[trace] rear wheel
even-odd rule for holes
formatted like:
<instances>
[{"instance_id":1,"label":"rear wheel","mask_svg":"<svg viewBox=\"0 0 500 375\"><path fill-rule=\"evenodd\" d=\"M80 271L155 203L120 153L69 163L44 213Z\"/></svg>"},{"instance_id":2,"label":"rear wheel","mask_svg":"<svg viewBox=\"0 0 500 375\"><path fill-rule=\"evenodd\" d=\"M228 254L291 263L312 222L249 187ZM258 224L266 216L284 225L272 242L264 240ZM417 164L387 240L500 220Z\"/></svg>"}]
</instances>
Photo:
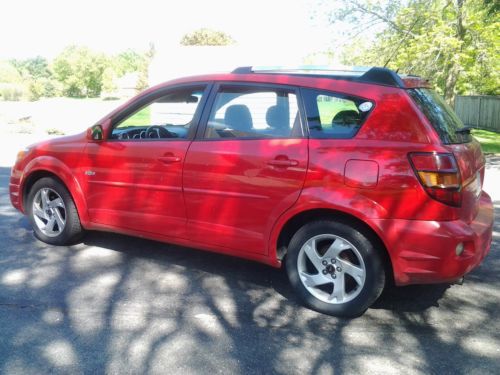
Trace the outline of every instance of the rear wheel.
<instances>
[{"instance_id":1,"label":"rear wheel","mask_svg":"<svg viewBox=\"0 0 500 375\"><path fill-rule=\"evenodd\" d=\"M334 316L351 317L359 316L378 298L382 291L385 283L385 273L379 251L373 242L360 230L344 222L326 221L316 221L307 224L297 231L289 244L286 262L286 266L289 279L292 285L305 304L315 310Z\"/></svg>"},{"instance_id":2,"label":"rear wheel","mask_svg":"<svg viewBox=\"0 0 500 375\"><path fill-rule=\"evenodd\" d=\"M28 195L27 202L27 213L35 234L37 238L47 243L57 245L67 245L75 242L80 238L83 232L76 207L70 194L64 185L54 178L46 177L35 182Z\"/></svg>"}]
</instances>

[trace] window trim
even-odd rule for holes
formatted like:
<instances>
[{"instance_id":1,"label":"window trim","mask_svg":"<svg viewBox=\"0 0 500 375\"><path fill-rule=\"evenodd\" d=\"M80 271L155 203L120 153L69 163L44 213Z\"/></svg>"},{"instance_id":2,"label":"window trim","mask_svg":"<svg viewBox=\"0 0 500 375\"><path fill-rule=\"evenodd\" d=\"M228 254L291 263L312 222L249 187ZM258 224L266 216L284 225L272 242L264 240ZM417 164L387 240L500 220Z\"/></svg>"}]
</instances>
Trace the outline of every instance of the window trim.
<instances>
[{"instance_id":1,"label":"window trim","mask_svg":"<svg viewBox=\"0 0 500 375\"><path fill-rule=\"evenodd\" d=\"M301 97L299 87L294 86L268 83L241 82L239 81L220 81L214 83L201 118L199 122L198 127L194 141L224 141L247 140L271 140L302 139L307 138L307 134L305 131L305 109L302 105ZM288 91L295 94L297 100L297 104L299 115L300 127L299 127L301 135L282 137L265 137L261 136L251 137L215 138L205 138L204 136L208 123L209 118L218 93L219 93L222 87L232 87L243 88L270 89L274 91L282 90L283 91Z\"/></svg>"},{"instance_id":2,"label":"window trim","mask_svg":"<svg viewBox=\"0 0 500 375\"><path fill-rule=\"evenodd\" d=\"M331 90L323 89L318 89L311 87L300 87L301 98L304 108L304 114L305 118L304 120L307 137L310 139L331 140L349 140L355 138L361 129L364 124L376 108L377 104L375 100L345 93ZM306 103L305 102L306 90L311 90L315 91L320 95L334 96L341 99L367 101L372 103L372 107L367 115L359 125L359 127L356 131L352 136L347 138L325 137L317 137L311 136L308 119Z\"/></svg>"},{"instance_id":3,"label":"window trim","mask_svg":"<svg viewBox=\"0 0 500 375\"><path fill-rule=\"evenodd\" d=\"M204 110L213 87L213 81L203 81L197 82L193 82L178 84L159 88L159 89L141 96L137 97L135 101L119 112L110 118L111 123L106 135L106 142L157 142L161 141L165 142L176 141L192 141L195 137ZM188 131L186 138L164 138L142 139L115 139L111 138L113 130L124 120L133 115L152 103L157 99L162 97L175 90L192 87L197 87L199 86L205 86L200 102L193 116L192 123Z\"/></svg>"}]
</instances>

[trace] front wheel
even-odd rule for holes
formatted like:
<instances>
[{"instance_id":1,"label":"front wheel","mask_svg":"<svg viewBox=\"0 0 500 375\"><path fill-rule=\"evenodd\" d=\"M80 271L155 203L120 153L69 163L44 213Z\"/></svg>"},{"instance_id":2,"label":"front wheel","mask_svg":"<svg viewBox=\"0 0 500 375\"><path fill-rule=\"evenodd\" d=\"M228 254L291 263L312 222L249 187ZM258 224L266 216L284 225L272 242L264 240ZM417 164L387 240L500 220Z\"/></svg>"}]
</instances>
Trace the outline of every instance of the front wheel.
<instances>
[{"instance_id":1,"label":"front wheel","mask_svg":"<svg viewBox=\"0 0 500 375\"><path fill-rule=\"evenodd\" d=\"M46 177L35 182L28 195L27 204L27 213L36 237L44 242L55 245L67 245L76 242L81 236L83 232L76 207L70 194L64 185L54 178Z\"/></svg>"},{"instance_id":2,"label":"front wheel","mask_svg":"<svg viewBox=\"0 0 500 375\"><path fill-rule=\"evenodd\" d=\"M326 221L316 221L307 224L297 231L289 244L286 262L287 273L291 284L305 304L314 310L327 314L342 317L353 317L361 315L380 295L385 285L385 272L378 248L362 231L344 222Z\"/></svg>"}]
</instances>

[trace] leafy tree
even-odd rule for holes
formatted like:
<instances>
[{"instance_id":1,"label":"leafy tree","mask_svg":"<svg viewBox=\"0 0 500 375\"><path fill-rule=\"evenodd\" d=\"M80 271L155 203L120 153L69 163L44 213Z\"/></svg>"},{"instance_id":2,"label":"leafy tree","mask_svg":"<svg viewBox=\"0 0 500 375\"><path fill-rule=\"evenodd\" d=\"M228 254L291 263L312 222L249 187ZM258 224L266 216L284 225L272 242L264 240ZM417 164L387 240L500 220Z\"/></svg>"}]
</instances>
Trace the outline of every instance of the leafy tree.
<instances>
[{"instance_id":1,"label":"leafy tree","mask_svg":"<svg viewBox=\"0 0 500 375\"><path fill-rule=\"evenodd\" d=\"M185 35L182 38L180 44L186 46L218 46L229 45L235 43L232 37L224 32L210 29L206 28L201 28Z\"/></svg>"},{"instance_id":2,"label":"leafy tree","mask_svg":"<svg viewBox=\"0 0 500 375\"><path fill-rule=\"evenodd\" d=\"M25 91L24 86L22 83L22 77L19 73L15 66L10 62L4 61L0 61L0 97L4 100L12 100L16 101L21 99Z\"/></svg>"},{"instance_id":3,"label":"leafy tree","mask_svg":"<svg viewBox=\"0 0 500 375\"><path fill-rule=\"evenodd\" d=\"M41 56L37 56L37 57L20 60L13 59L11 62L16 68L23 77L36 79L43 78L47 78L51 76L51 73L49 69L49 65L48 60Z\"/></svg>"},{"instance_id":4,"label":"leafy tree","mask_svg":"<svg viewBox=\"0 0 500 375\"><path fill-rule=\"evenodd\" d=\"M109 67L107 67L104 71L102 77L102 91L106 93L112 93L117 88L115 82L117 77L116 73L113 68Z\"/></svg>"},{"instance_id":5,"label":"leafy tree","mask_svg":"<svg viewBox=\"0 0 500 375\"><path fill-rule=\"evenodd\" d=\"M500 86L500 65L498 57L500 50L500 21L497 10L499 4L492 0L426 0L392 1L348 0L342 8L332 12L332 21L346 21L360 25L351 31L351 44L344 52L343 62L349 64L386 66L403 72L421 75L432 80L447 101L451 102L457 93L498 94ZM375 38L365 38L375 32Z\"/></svg>"},{"instance_id":6,"label":"leafy tree","mask_svg":"<svg viewBox=\"0 0 500 375\"><path fill-rule=\"evenodd\" d=\"M144 59L142 65L138 68L139 75L136 87L136 91L141 91L147 88L149 84L149 68L150 64L156 53L156 51L154 43L150 42L148 51L144 52Z\"/></svg>"},{"instance_id":7,"label":"leafy tree","mask_svg":"<svg viewBox=\"0 0 500 375\"><path fill-rule=\"evenodd\" d=\"M28 99L33 100L37 100L41 97L50 97L58 95L60 91L58 87L58 83L53 78L52 73L49 67L49 62L44 57L38 56L37 57L20 60L14 59L10 61L13 66L15 66L23 80L25 86L28 90Z\"/></svg>"},{"instance_id":8,"label":"leafy tree","mask_svg":"<svg viewBox=\"0 0 500 375\"><path fill-rule=\"evenodd\" d=\"M137 72L144 68L147 58L145 55L131 49L129 49L120 53L114 58L115 71L118 76L122 76L128 73Z\"/></svg>"},{"instance_id":9,"label":"leafy tree","mask_svg":"<svg viewBox=\"0 0 500 375\"><path fill-rule=\"evenodd\" d=\"M100 95L103 83L103 75L107 67L110 67L110 60L103 54L94 52L85 47L69 46L62 51L62 53L55 58L52 64L55 78L63 84L63 93L68 96L73 97L96 97Z\"/></svg>"}]
</instances>

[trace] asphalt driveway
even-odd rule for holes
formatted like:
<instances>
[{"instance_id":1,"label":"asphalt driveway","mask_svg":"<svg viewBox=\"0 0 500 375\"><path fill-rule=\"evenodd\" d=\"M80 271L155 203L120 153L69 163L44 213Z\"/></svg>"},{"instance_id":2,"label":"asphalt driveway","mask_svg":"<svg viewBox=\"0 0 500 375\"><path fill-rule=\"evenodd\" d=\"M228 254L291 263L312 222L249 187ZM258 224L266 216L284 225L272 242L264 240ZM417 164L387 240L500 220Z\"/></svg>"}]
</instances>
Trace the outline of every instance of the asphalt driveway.
<instances>
[{"instance_id":1,"label":"asphalt driveway","mask_svg":"<svg viewBox=\"0 0 500 375\"><path fill-rule=\"evenodd\" d=\"M70 247L53 247L35 240L26 219L9 206L8 195L9 168L2 167L0 173L0 374L74 373L288 373L353 373L500 374L500 223L497 218L491 253L480 267L470 274L463 285L414 286L388 289L376 304L358 319L344 320L318 314L300 306L289 286L283 272L259 264L199 251L114 234L90 233L81 244ZM500 157L490 158L485 190L494 193L496 217L500 218Z\"/></svg>"}]
</instances>

